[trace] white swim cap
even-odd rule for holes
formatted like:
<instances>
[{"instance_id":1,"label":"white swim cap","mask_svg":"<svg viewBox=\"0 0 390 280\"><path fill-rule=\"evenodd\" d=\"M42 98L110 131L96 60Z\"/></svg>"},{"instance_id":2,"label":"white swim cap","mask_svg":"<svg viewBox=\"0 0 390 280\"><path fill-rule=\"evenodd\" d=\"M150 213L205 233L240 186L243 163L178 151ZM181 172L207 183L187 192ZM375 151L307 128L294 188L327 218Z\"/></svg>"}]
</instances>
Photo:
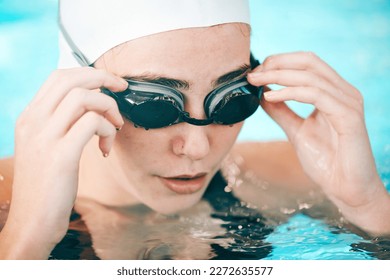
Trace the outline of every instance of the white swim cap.
<instances>
[{"instance_id":1,"label":"white swim cap","mask_svg":"<svg viewBox=\"0 0 390 280\"><path fill-rule=\"evenodd\" d=\"M80 67L80 62L76 60L73 53L79 53L84 61L83 65L93 63L103 54L110 49L127 41L153 34L172 30L195 27L203 27L232 22L240 22L250 24L249 5L248 0L110 0L60 0L59 9L59 23L63 30L59 36L60 54L58 68Z\"/></svg>"}]
</instances>

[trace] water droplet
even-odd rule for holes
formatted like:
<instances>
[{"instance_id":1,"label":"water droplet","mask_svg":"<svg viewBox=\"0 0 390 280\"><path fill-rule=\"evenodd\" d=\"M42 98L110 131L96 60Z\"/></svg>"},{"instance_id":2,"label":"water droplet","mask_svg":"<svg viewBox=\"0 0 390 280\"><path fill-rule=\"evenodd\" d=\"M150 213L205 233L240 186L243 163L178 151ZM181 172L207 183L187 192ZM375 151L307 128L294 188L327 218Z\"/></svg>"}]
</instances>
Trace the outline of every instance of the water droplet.
<instances>
[{"instance_id":1,"label":"water droplet","mask_svg":"<svg viewBox=\"0 0 390 280\"><path fill-rule=\"evenodd\" d=\"M268 191L269 186L269 182L265 181L262 181L261 184L261 188L266 191L267 189Z\"/></svg>"},{"instance_id":2,"label":"water droplet","mask_svg":"<svg viewBox=\"0 0 390 280\"><path fill-rule=\"evenodd\" d=\"M244 162L244 158L241 156L235 156L234 158L234 162L238 165L242 165Z\"/></svg>"},{"instance_id":3,"label":"water droplet","mask_svg":"<svg viewBox=\"0 0 390 280\"><path fill-rule=\"evenodd\" d=\"M247 205L247 203L243 201L241 201L240 204L241 207L246 207Z\"/></svg>"},{"instance_id":4,"label":"water droplet","mask_svg":"<svg viewBox=\"0 0 390 280\"><path fill-rule=\"evenodd\" d=\"M232 191L232 189L228 184L224 189L224 191L228 193Z\"/></svg>"},{"instance_id":5,"label":"water droplet","mask_svg":"<svg viewBox=\"0 0 390 280\"><path fill-rule=\"evenodd\" d=\"M295 210L297 209L289 208L280 208L280 212L284 214L292 214L297 211Z\"/></svg>"},{"instance_id":6,"label":"water droplet","mask_svg":"<svg viewBox=\"0 0 390 280\"><path fill-rule=\"evenodd\" d=\"M269 205L265 204L261 206L261 210L264 210L262 211L267 210L269 209Z\"/></svg>"},{"instance_id":7,"label":"water droplet","mask_svg":"<svg viewBox=\"0 0 390 280\"><path fill-rule=\"evenodd\" d=\"M258 208L255 204L247 203L246 207L250 209L258 209Z\"/></svg>"},{"instance_id":8,"label":"water droplet","mask_svg":"<svg viewBox=\"0 0 390 280\"><path fill-rule=\"evenodd\" d=\"M313 205L314 204L304 203L300 203L299 206L299 210L306 209L310 209Z\"/></svg>"}]
</instances>

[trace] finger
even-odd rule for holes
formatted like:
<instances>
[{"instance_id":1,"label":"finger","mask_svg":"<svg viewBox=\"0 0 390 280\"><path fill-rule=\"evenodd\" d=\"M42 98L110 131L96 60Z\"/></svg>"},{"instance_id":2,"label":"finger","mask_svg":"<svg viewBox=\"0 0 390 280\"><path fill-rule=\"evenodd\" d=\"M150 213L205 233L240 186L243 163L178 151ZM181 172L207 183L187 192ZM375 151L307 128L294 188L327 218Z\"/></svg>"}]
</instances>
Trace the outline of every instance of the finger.
<instances>
[{"instance_id":1,"label":"finger","mask_svg":"<svg viewBox=\"0 0 390 280\"><path fill-rule=\"evenodd\" d=\"M270 103L272 102L263 101L261 104L263 109L284 131L289 139L292 140L295 138L296 131L298 130L304 120L290 109L284 102Z\"/></svg>"},{"instance_id":2,"label":"finger","mask_svg":"<svg viewBox=\"0 0 390 280\"><path fill-rule=\"evenodd\" d=\"M103 70L99 70L89 67L83 67L81 68L77 68L54 71L38 93L34 99L31 105L40 107L39 111L46 115L51 114L69 91L74 88L79 87L87 89L97 89L103 87L107 88L112 91L117 92L125 90L128 85L125 80L110 73Z\"/></svg>"},{"instance_id":3,"label":"finger","mask_svg":"<svg viewBox=\"0 0 390 280\"><path fill-rule=\"evenodd\" d=\"M319 112L323 113L326 118L333 126L338 133L343 134L350 134L356 133L356 128L361 126L364 121L364 115L363 111L354 109L345 105L330 95L318 88L298 87L291 88L285 88L281 90L273 91L265 93L264 96L265 100L272 103L281 102L292 100L313 105L317 108Z\"/></svg>"},{"instance_id":4,"label":"finger","mask_svg":"<svg viewBox=\"0 0 390 280\"><path fill-rule=\"evenodd\" d=\"M315 74L310 72L299 70L274 70L264 71L256 73L251 73L247 76L250 83L256 86L271 84L276 84L284 86L316 86L326 91L333 92L338 90L326 80Z\"/></svg>"},{"instance_id":5,"label":"finger","mask_svg":"<svg viewBox=\"0 0 390 280\"><path fill-rule=\"evenodd\" d=\"M274 103L277 102L283 102L291 100L314 105L318 109L323 112L329 115L341 115L345 112L351 110L347 106L334 97L323 90L319 88L315 87L289 87L278 90L275 90L264 93L264 97L266 101Z\"/></svg>"},{"instance_id":6,"label":"finger","mask_svg":"<svg viewBox=\"0 0 390 280\"><path fill-rule=\"evenodd\" d=\"M119 129L124 125L124 121L118 109L117 104L114 99L101 93L79 88L74 88L70 92L59 105L51 117L50 122L51 130L61 135L65 134L76 121L88 111L93 111L101 115L109 121L115 127Z\"/></svg>"},{"instance_id":7,"label":"finger","mask_svg":"<svg viewBox=\"0 0 390 280\"><path fill-rule=\"evenodd\" d=\"M248 77L249 82L257 86L268 84L276 84L284 86L293 87L299 86L312 87L317 87L330 94L334 97L338 99L346 105L355 107L356 109L362 105L355 99L348 95L344 94L341 90L330 83L327 80L316 74L311 72L299 70L271 70L250 74Z\"/></svg>"},{"instance_id":8,"label":"finger","mask_svg":"<svg viewBox=\"0 0 390 280\"><path fill-rule=\"evenodd\" d=\"M116 134L116 130L114 126L107 120L99 114L89 111L82 116L69 130L67 134L64 137L64 145L67 145L75 147L75 153L71 153L73 156L78 157L80 156L84 147L94 134L95 135L99 136L99 147L103 155L108 155L112 147Z\"/></svg>"},{"instance_id":9,"label":"finger","mask_svg":"<svg viewBox=\"0 0 390 280\"><path fill-rule=\"evenodd\" d=\"M320 58L315 54L311 52L296 52L292 53L287 53L270 56L265 59L258 71L263 71L283 69L287 69L306 70L317 74L327 80L335 86L340 88L344 93L359 99L361 98L360 92L340 76L336 71Z\"/></svg>"}]
</instances>

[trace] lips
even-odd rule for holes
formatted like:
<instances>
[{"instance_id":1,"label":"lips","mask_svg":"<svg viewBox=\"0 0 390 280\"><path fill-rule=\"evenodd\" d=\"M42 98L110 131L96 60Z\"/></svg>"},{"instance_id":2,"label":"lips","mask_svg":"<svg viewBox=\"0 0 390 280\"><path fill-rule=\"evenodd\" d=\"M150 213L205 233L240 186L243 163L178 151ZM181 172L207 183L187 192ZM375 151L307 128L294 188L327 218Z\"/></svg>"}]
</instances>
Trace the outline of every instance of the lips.
<instances>
[{"instance_id":1,"label":"lips","mask_svg":"<svg viewBox=\"0 0 390 280\"><path fill-rule=\"evenodd\" d=\"M197 173L199 174L191 175L180 175L176 177L159 177L160 179L167 188L172 191L178 194L191 194L197 192L203 188L206 180L206 177L207 173Z\"/></svg>"}]
</instances>

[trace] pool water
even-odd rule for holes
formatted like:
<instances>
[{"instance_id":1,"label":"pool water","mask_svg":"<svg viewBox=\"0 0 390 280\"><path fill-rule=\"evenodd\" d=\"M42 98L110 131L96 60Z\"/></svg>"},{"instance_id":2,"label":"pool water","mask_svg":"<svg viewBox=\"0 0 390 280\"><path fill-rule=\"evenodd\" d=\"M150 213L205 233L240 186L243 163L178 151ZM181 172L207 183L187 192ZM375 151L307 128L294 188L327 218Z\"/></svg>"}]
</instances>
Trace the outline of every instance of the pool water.
<instances>
[{"instance_id":1,"label":"pool water","mask_svg":"<svg viewBox=\"0 0 390 280\"><path fill-rule=\"evenodd\" d=\"M270 54L302 50L313 51L335 68L338 72L364 94L367 126L379 172L386 186L390 191L390 123L387 116L387 110L390 106L390 2L385 0L365 1L341 0L317 1L304 0L292 1L276 1L254 0L250 2L252 11L252 51L260 61ZM133 245L136 241L143 246L143 253L137 258L153 258L164 255L167 259L184 252L197 252L184 244L177 244L165 234L159 236L157 229L163 225L167 233L174 233L180 226L182 237L202 247L223 248L207 256L211 258L228 258L223 249L242 253L239 258L295 259L390 259L390 240L385 238L371 239L329 222L323 217L313 218L303 211L287 214L284 222L263 219L250 206L239 203L231 207L226 217L218 216L215 209L201 207L173 217L154 216L145 209L134 209L132 219L145 215L152 216L147 224L137 223L138 227L152 233L143 241L138 234L127 238ZM53 0L38 0L31 2L16 0L0 0L0 98L0 157L9 156L13 153L13 130L17 117L52 70L56 68L57 50L56 16L57 2ZM264 141L285 139L284 133L262 110L258 110L254 116L247 120L239 137L239 141L253 140ZM80 248L83 253L79 258L94 258L90 237L86 226L75 212L73 224L74 228L70 231L62 247L64 258L71 258L69 248ZM301 115L308 115L312 108L301 104L289 103ZM8 213L8 205L0 205L0 229ZM237 218L237 213L247 212L245 221ZM261 226L254 230L252 222L258 220ZM114 232L108 231L103 240ZM132 223L122 227L130 228Z\"/></svg>"}]
</instances>

